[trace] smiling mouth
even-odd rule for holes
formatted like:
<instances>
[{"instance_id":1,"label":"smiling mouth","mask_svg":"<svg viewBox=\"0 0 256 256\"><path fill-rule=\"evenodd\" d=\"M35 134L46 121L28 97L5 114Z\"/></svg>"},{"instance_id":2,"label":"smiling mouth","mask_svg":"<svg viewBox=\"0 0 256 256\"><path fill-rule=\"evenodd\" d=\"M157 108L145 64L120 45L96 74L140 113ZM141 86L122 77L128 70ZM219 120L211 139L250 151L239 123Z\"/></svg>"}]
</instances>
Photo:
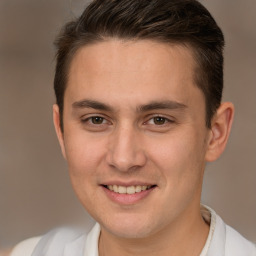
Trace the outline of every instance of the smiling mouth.
<instances>
[{"instance_id":1,"label":"smiling mouth","mask_svg":"<svg viewBox=\"0 0 256 256\"><path fill-rule=\"evenodd\" d=\"M153 188L157 186L155 185L146 185L140 186L142 185L129 186L125 187L127 186L111 185L102 185L107 189L116 193L123 194L131 194L140 193L140 192L148 190Z\"/></svg>"}]
</instances>

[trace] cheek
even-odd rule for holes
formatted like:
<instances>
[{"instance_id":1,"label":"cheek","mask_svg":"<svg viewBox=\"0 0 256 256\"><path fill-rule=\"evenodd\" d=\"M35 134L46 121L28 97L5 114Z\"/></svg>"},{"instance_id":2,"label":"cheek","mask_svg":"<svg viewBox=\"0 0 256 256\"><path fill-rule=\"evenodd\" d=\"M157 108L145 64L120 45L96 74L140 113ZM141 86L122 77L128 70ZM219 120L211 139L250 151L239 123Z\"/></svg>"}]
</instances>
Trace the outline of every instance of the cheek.
<instances>
[{"instance_id":1,"label":"cheek","mask_svg":"<svg viewBox=\"0 0 256 256\"><path fill-rule=\"evenodd\" d=\"M149 152L150 158L162 173L166 180L166 182L180 184L184 183L188 186L189 182L197 182L199 176L203 172L205 148L203 139L197 131L189 131L181 133L177 133L171 136L167 137L162 140L158 140L157 143L151 143L155 146L151 147L151 151Z\"/></svg>"},{"instance_id":2,"label":"cheek","mask_svg":"<svg viewBox=\"0 0 256 256\"><path fill-rule=\"evenodd\" d=\"M101 162L105 153L105 148L103 144L103 140L93 138L93 136L87 136L82 132L76 132L71 134L65 138L65 142L66 156L70 174L71 178L84 178L89 179L95 171L97 167ZM86 179L80 179L81 182L85 180Z\"/></svg>"},{"instance_id":3,"label":"cheek","mask_svg":"<svg viewBox=\"0 0 256 256\"><path fill-rule=\"evenodd\" d=\"M69 173L72 186L77 196L82 204L87 210L87 211L92 214L89 209L93 209L93 205L97 199L97 195L95 191L98 185L97 174L99 169L104 153L102 149L102 142L93 140L84 136L84 134L79 134L78 132L70 134L65 139L66 157L68 165Z\"/></svg>"}]
</instances>

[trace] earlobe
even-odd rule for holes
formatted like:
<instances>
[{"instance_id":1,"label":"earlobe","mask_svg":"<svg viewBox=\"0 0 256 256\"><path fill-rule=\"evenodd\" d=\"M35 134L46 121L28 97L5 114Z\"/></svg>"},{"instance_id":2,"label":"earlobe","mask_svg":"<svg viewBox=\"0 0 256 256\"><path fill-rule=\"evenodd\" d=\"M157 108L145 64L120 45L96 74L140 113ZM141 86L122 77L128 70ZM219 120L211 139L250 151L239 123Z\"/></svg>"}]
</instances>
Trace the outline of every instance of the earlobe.
<instances>
[{"instance_id":1,"label":"earlobe","mask_svg":"<svg viewBox=\"0 0 256 256\"><path fill-rule=\"evenodd\" d=\"M64 158L66 158L65 147L64 143L63 132L60 125L60 115L59 108L57 104L54 104L53 107L53 120L55 129L58 139L61 149L62 153Z\"/></svg>"},{"instance_id":2,"label":"earlobe","mask_svg":"<svg viewBox=\"0 0 256 256\"><path fill-rule=\"evenodd\" d=\"M207 151L206 154L206 161L209 162L215 161L221 155L225 148L229 137L232 124L234 116L234 108L233 104L229 102L226 102L221 104L212 120L212 124L210 134Z\"/></svg>"}]
</instances>

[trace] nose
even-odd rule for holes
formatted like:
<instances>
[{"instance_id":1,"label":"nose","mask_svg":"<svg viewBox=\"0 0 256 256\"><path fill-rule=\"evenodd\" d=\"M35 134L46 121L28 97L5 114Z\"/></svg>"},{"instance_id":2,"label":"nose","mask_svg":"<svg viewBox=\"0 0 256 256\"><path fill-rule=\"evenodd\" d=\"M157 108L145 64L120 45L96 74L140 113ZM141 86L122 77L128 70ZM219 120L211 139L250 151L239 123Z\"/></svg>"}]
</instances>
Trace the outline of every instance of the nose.
<instances>
[{"instance_id":1,"label":"nose","mask_svg":"<svg viewBox=\"0 0 256 256\"><path fill-rule=\"evenodd\" d=\"M141 136L138 131L131 127L121 127L118 129L116 129L110 137L107 156L107 161L110 166L122 172L126 172L130 170L134 170L145 165L146 161L146 155L143 149L143 144L141 138Z\"/></svg>"}]
</instances>

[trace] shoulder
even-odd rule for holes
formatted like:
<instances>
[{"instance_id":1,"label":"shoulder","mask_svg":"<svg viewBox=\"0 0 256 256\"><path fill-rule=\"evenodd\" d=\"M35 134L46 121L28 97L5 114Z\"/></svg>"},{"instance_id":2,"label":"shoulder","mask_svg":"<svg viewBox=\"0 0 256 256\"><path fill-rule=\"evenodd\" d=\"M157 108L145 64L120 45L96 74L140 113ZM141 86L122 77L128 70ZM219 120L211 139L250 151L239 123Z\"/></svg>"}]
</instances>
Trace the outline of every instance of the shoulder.
<instances>
[{"instance_id":1,"label":"shoulder","mask_svg":"<svg viewBox=\"0 0 256 256\"><path fill-rule=\"evenodd\" d=\"M214 210L207 206L203 206L203 214L204 220L206 212L209 220L209 213L210 215L210 232L207 241L209 241L209 246L206 253L201 255L214 256L218 255L233 256L256 256L256 245L251 242L245 238L235 230L225 223L220 216L218 216Z\"/></svg>"},{"instance_id":2,"label":"shoulder","mask_svg":"<svg viewBox=\"0 0 256 256\"><path fill-rule=\"evenodd\" d=\"M225 248L227 253L230 253L227 255L235 255L252 256L256 256L256 245L249 241L240 234L230 226L226 225L226 241Z\"/></svg>"},{"instance_id":3,"label":"shoulder","mask_svg":"<svg viewBox=\"0 0 256 256\"><path fill-rule=\"evenodd\" d=\"M31 256L33 252L33 254L37 255L37 252L50 250L56 252L56 255L60 254L60 252L65 245L67 243L74 240L80 236L81 236L82 232L80 230L68 228L58 228L50 231L44 235L40 237L38 237L30 238L21 242L15 246L10 255L11 256Z\"/></svg>"},{"instance_id":4,"label":"shoulder","mask_svg":"<svg viewBox=\"0 0 256 256\"><path fill-rule=\"evenodd\" d=\"M82 232L81 231L77 229L67 228L58 228L50 231L44 235L39 237L30 238L21 242L15 246L10 255L11 256L22 256L27 255L25 256L37 255L37 252L41 251L47 251L50 247L51 251L56 251L56 255L58 255L66 243L76 239L77 237L81 236Z\"/></svg>"},{"instance_id":5,"label":"shoulder","mask_svg":"<svg viewBox=\"0 0 256 256\"><path fill-rule=\"evenodd\" d=\"M25 255L29 256L33 254L32 253L34 249L38 243L41 238L42 237L35 237L23 241L16 245L12 251L10 255L11 256L21 256Z\"/></svg>"},{"instance_id":6,"label":"shoulder","mask_svg":"<svg viewBox=\"0 0 256 256\"><path fill-rule=\"evenodd\" d=\"M54 229L44 235L40 237L31 238L24 241L15 246L10 256L22 256L27 255L25 256L50 255L59 256L63 255L64 251L71 252L71 256L75 250L76 254L74 255L81 255L87 237L91 230L83 229L83 230L76 228L64 228L60 228Z\"/></svg>"}]
</instances>

